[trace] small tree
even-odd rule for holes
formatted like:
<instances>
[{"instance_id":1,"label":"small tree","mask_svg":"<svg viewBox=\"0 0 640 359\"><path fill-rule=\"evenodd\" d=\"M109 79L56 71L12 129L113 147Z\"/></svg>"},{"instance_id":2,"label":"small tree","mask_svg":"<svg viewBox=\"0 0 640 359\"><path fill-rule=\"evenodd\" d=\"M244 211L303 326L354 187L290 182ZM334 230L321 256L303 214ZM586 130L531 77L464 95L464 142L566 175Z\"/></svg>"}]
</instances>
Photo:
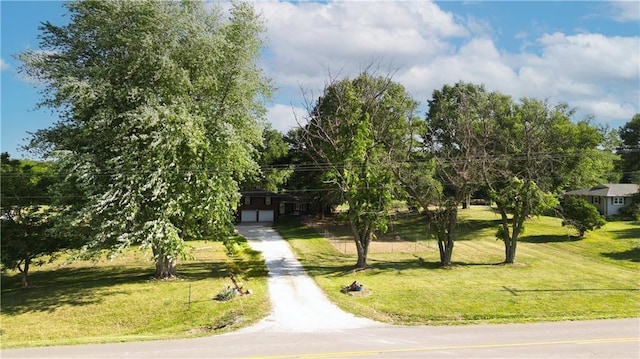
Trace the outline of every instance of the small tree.
<instances>
[{"instance_id":1,"label":"small tree","mask_svg":"<svg viewBox=\"0 0 640 359\"><path fill-rule=\"evenodd\" d=\"M54 214L48 210L48 190L54 179L49 165L11 159L7 153L3 153L1 159L1 165L2 185L0 189L2 200L2 210L0 252L1 263L3 268L16 269L21 273L22 287L27 287L29 270L32 265L40 265L46 263L45 258L52 259L57 252L66 247L70 243L64 238L56 236L52 228Z\"/></svg>"},{"instance_id":2,"label":"small tree","mask_svg":"<svg viewBox=\"0 0 640 359\"><path fill-rule=\"evenodd\" d=\"M556 199L550 192L545 192L538 188L536 183L530 180L524 180L517 177L513 177L507 183L502 185L499 190L491 190L490 195L492 199L496 204L499 213L501 217L501 225L497 231L496 237L504 242L505 252L505 263L510 264L514 263L519 236L524 232L524 225L527 218L534 215L539 215L548 209L553 208L558 204Z\"/></svg>"},{"instance_id":3,"label":"small tree","mask_svg":"<svg viewBox=\"0 0 640 359\"><path fill-rule=\"evenodd\" d=\"M578 232L579 237L582 238L586 232L602 227L606 222L605 218L598 212L597 208L583 199L574 197L567 197L562 205L562 210L564 218L562 224L564 226L574 227Z\"/></svg>"}]
</instances>

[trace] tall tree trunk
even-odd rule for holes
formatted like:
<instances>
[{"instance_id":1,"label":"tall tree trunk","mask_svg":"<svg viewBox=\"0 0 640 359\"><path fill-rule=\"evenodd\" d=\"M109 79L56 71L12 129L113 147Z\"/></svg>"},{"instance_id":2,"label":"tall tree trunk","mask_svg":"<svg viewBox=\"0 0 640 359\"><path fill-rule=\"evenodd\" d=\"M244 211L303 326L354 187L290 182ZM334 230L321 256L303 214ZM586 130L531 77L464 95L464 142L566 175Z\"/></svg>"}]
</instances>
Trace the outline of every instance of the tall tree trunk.
<instances>
[{"instance_id":1,"label":"tall tree trunk","mask_svg":"<svg viewBox=\"0 0 640 359\"><path fill-rule=\"evenodd\" d=\"M445 209L443 212L433 214L432 220L435 221L434 225L438 228L436 233L438 242L441 266L446 267L451 266L451 261L455 240L455 229L457 222L457 207Z\"/></svg>"},{"instance_id":2,"label":"tall tree trunk","mask_svg":"<svg viewBox=\"0 0 640 359\"><path fill-rule=\"evenodd\" d=\"M357 263L356 264L356 268L363 268L367 267L367 266L368 244L356 240L356 244L358 255Z\"/></svg>"},{"instance_id":3,"label":"tall tree trunk","mask_svg":"<svg viewBox=\"0 0 640 359\"><path fill-rule=\"evenodd\" d=\"M155 264L156 268L154 276L157 279L162 279L175 278L177 275L177 262L176 257L165 253L160 249L154 247L153 251L156 263Z\"/></svg>"},{"instance_id":4,"label":"tall tree trunk","mask_svg":"<svg viewBox=\"0 0 640 359\"><path fill-rule=\"evenodd\" d=\"M512 230L510 234L509 227L503 223L505 230L505 236L504 240L505 246L505 264L511 264L515 263L515 259L518 239L521 232L524 224L524 220L528 214L526 213L519 216L515 216L512 220Z\"/></svg>"},{"instance_id":5,"label":"tall tree trunk","mask_svg":"<svg viewBox=\"0 0 640 359\"><path fill-rule=\"evenodd\" d=\"M23 289L28 287L28 273L31 259L27 257L24 261L24 265L22 266L18 265L18 267L21 277L21 281Z\"/></svg>"},{"instance_id":6,"label":"tall tree trunk","mask_svg":"<svg viewBox=\"0 0 640 359\"><path fill-rule=\"evenodd\" d=\"M451 266L451 261L454 243L453 238L449 234L445 234L446 238L443 240L438 241L439 248L440 254L440 258L441 266L446 267Z\"/></svg>"},{"instance_id":7,"label":"tall tree trunk","mask_svg":"<svg viewBox=\"0 0 640 359\"><path fill-rule=\"evenodd\" d=\"M462 209L469 209L471 204L471 196L470 194L466 194L462 203Z\"/></svg>"},{"instance_id":8,"label":"tall tree trunk","mask_svg":"<svg viewBox=\"0 0 640 359\"><path fill-rule=\"evenodd\" d=\"M515 259L515 243L512 238L508 238L504 240L505 246L505 259L504 263L507 264L513 264Z\"/></svg>"},{"instance_id":9,"label":"tall tree trunk","mask_svg":"<svg viewBox=\"0 0 640 359\"><path fill-rule=\"evenodd\" d=\"M499 206L499 210L501 215L502 235L502 239L504 243L505 255L505 259L503 263L508 264L514 263L515 255L515 242L514 240L516 232L515 223L515 219L512 220L513 226L514 228L513 233L510 231L508 215L505 209Z\"/></svg>"},{"instance_id":10,"label":"tall tree trunk","mask_svg":"<svg viewBox=\"0 0 640 359\"><path fill-rule=\"evenodd\" d=\"M356 268L365 268L367 265L368 248L369 246L371 234L370 235L370 230L366 229L361 232L358 229L354 221L350 221L351 229L353 234L357 252L357 258Z\"/></svg>"}]
</instances>

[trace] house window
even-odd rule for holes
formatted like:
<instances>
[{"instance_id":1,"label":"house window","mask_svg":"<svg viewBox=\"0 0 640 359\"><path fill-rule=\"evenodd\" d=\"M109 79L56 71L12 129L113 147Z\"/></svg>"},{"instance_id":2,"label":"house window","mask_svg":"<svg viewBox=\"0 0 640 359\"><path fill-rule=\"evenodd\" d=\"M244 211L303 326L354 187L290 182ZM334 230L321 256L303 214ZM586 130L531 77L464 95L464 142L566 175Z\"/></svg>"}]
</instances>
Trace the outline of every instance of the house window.
<instances>
[{"instance_id":1,"label":"house window","mask_svg":"<svg viewBox=\"0 0 640 359\"><path fill-rule=\"evenodd\" d=\"M613 197L612 199L612 203L615 205L623 205L624 203L624 197Z\"/></svg>"},{"instance_id":2,"label":"house window","mask_svg":"<svg viewBox=\"0 0 640 359\"><path fill-rule=\"evenodd\" d=\"M251 203L251 198L250 196L246 196L244 199L244 204L246 205L250 205Z\"/></svg>"},{"instance_id":3,"label":"house window","mask_svg":"<svg viewBox=\"0 0 640 359\"><path fill-rule=\"evenodd\" d=\"M271 198L272 197L269 196L265 197L265 205L271 205Z\"/></svg>"},{"instance_id":4,"label":"house window","mask_svg":"<svg viewBox=\"0 0 640 359\"><path fill-rule=\"evenodd\" d=\"M593 203L595 204L599 204L600 202L600 197L594 196L593 199Z\"/></svg>"}]
</instances>

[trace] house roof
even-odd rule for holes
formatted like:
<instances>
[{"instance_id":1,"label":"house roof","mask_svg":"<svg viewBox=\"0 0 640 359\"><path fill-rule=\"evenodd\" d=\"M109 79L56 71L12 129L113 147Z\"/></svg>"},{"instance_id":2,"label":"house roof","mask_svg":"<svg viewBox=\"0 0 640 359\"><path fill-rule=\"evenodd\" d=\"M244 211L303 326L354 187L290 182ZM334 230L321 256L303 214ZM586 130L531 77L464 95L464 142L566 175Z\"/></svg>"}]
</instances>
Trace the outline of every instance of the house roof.
<instances>
[{"instance_id":1,"label":"house roof","mask_svg":"<svg viewBox=\"0 0 640 359\"><path fill-rule=\"evenodd\" d=\"M638 193L639 187L637 184L601 184L590 188L580 189L566 192L565 194L570 195L596 196L609 197L627 197L631 196L636 193Z\"/></svg>"},{"instance_id":2,"label":"house roof","mask_svg":"<svg viewBox=\"0 0 640 359\"><path fill-rule=\"evenodd\" d=\"M304 200L301 197L289 194L283 194L257 189L242 192L243 197L249 196L250 197L266 197L279 198L283 201L288 202L301 202Z\"/></svg>"},{"instance_id":3,"label":"house roof","mask_svg":"<svg viewBox=\"0 0 640 359\"><path fill-rule=\"evenodd\" d=\"M242 196L246 196L265 197L281 197L283 196L277 193L263 190L259 190L255 189L257 190L253 190L242 192Z\"/></svg>"}]
</instances>

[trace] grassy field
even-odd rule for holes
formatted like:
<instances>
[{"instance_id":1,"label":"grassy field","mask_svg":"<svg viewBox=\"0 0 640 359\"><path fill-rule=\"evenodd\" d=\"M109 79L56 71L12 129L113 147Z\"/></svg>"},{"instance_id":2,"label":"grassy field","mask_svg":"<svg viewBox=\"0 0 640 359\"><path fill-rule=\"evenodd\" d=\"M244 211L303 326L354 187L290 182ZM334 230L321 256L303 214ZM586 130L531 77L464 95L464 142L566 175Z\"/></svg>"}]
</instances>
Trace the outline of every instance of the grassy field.
<instances>
[{"instance_id":1,"label":"grassy field","mask_svg":"<svg viewBox=\"0 0 640 359\"><path fill-rule=\"evenodd\" d=\"M418 216L398 216L390 234L381 237L374 245L386 250L373 250L368 259L371 269L353 272L356 259L353 248L346 248L346 241L335 244L336 238L348 238L348 229L326 222L306 228L293 223L279 225L278 230L289 242L305 267L332 300L345 310L381 321L397 324L454 324L546 321L633 317L640 316L640 226L630 222L611 222L598 231L590 232L581 240L573 237L574 231L561 226L560 219L548 217L534 218L529 222L519 244L514 265L500 265L504 258L503 244L494 237L499 218L490 208L480 206L461 212L458 238L453 253L454 266L440 269L437 247L434 241L424 241L424 228ZM341 293L339 289L357 279L371 292L369 296L352 296ZM387 250L393 243L392 251Z\"/></svg>"},{"instance_id":2,"label":"grassy field","mask_svg":"<svg viewBox=\"0 0 640 359\"><path fill-rule=\"evenodd\" d=\"M132 250L112 261L65 263L61 260L39 267L33 267L30 276L30 288L21 289L19 275L15 272L2 272L0 339L2 348L143 340L200 336L229 331L255 322L267 315L270 309L266 284L266 267L260 254L251 250L243 244L235 262L231 262L224 253L222 243L209 241L189 242L195 248L192 260L178 262L179 279L162 281L152 280L153 264L137 250ZM253 294L226 301L212 299L232 282L229 278L229 270L234 265L245 272L244 288L252 290Z\"/></svg>"},{"instance_id":3,"label":"grassy field","mask_svg":"<svg viewBox=\"0 0 640 359\"><path fill-rule=\"evenodd\" d=\"M562 227L558 219L547 217L536 218L529 222L519 245L515 265L499 265L503 258L503 245L494 238L498 217L484 206L461 212L458 240L455 245L452 268L440 269L436 243L425 239L425 232L420 217L397 214L391 232L373 243L369 259L370 269L356 272L352 270L356 260L348 230L330 221L316 222L306 227L293 222L278 224L279 232L287 239L305 267L332 300L345 310L381 321L397 324L451 324L521 322L633 317L640 316L640 226L629 222L611 222L581 240L572 237L573 230ZM152 281L153 264L135 249L112 261L65 263L61 260L39 267L32 267L29 289L21 289L19 274L10 271L2 273L0 335L2 348L143 340L200 336L225 332L257 322L269 312L266 270L262 256L243 245L237 260L233 263L226 257L220 243L208 241L194 241L194 259L179 262L180 280ZM228 276L233 265L245 271L244 287L253 290L252 295L227 301L217 301L212 299L231 283ZM364 283L368 296L350 296L338 290L354 280Z\"/></svg>"}]
</instances>

